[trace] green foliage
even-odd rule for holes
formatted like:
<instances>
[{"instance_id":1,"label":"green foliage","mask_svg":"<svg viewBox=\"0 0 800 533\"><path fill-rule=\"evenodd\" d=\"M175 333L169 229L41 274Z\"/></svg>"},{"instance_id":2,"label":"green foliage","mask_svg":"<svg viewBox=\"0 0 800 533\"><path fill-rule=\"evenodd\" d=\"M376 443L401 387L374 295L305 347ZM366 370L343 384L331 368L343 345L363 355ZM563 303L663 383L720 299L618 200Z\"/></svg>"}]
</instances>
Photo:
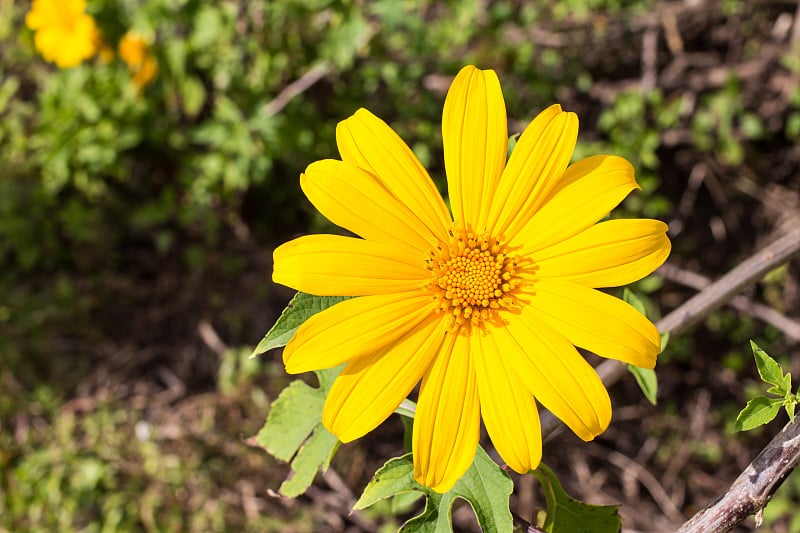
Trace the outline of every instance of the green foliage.
<instances>
[{"instance_id":1,"label":"green foliage","mask_svg":"<svg viewBox=\"0 0 800 533\"><path fill-rule=\"evenodd\" d=\"M347 299L347 297L328 297L316 296L298 292L287 305L278 319L259 343L253 352L253 356L261 354L275 348L281 347L286 345L299 327L311 316L335 304Z\"/></svg>"},{"instance_id":2,"label":"green foliage","mask_svg":"<svg viewBox=\"0 0 800 533\"><path fill-rule=\"evenodd\" d=\"M612 153L629 159L636 169L637 179L645 194L630 197L626 202L626 206L634 211L650 217L662 216L671 211L671 205L662 197L651 194L661 184L656 171L659 166L659 159L656 151L661 145L661 134L664 130L678 126L680 117L680 100L665 102L660 92L625 91L617 94L612 104L601 112L596 126L608 136L609 141L607 146L590 145L581 149L581 154L586 155L593 153Z\"/></svg>"},{"instance_id":3,"label":"green foliage","mask_svg":"<svg viewBox=\"0 0 800 533\"><path fill-rule=\"evenodd\" d=\"M655 151L660 142L657 126L646 119L647 114L652 108L660 105L662 98L659 92L650 92L633 91L619 93L616 97L612 106L602 112L597 125L604 131L609 132L610 139L615 145L628 146L628 150L623 154L633 161L636 168L643 167L654 170L658 165L658 160ZM662 121L665 127L672 126L677 123L676 116L667 121ZM619 126L628 125L624 128Z\"/></svg>"},{"instance_id":4,"label":"green foliage","mask_svg":"<svg viewBox=\"0 0 800 533\"><path fill-rule=\"evenodd\" d=\"M739 121L746 127L742 132L753 139L760 138L763 133L763 127L756 116L746 112L742 104L741 89L736 79L732 77L722 89L706 96L701 109L694 114L692 124L693 139L699 149L717 153L724 162L733 165L740 164L744 158L744 147L741 141Z\"/></svg>"},{"instance_id":5,"label":"green foliage","mask_svg":"<svg viewBox=\"0 0 800 533\"><path fill-rule=\"evenodd\" d=\"M635 378L637 383L647 399L652 405L656 405L657 401L658 382L655 370L638 367L634 365L628 364L627 368ZM623 300L633 306L638 311L646 316L646 308L644 303L640 297L632 290L625 288L623 292ZM667 335L662 335L662 351L666 343Z\"/></svg>"},{"instance_id":6,"label":"green foliage","mask_svg":"<svg viewBox=\"0 0 800 533\"><path fill-rule=\"evenodd\" d=\"M508 501L514 485L508 476L479 446L473 463L464 475L448 493L440 494L419 484L413 477L413 464L411 454L389 460L385 465L378 470L355 505L354 509L364 509L381 500L416 491L426 495L426 506L421 514L411 519L401 528L401 532L447 533L452 531L451 512L455 500L460 498L468 502L475 513L482 530L486 532L511 531L512 519L508 506Z\"/></svg>"},{"instance_id":7,"label":"green foliage","mask_svg":"<svg viewBox=\"0 0 800 533\"><path fill-rule=\"evenodd\" d=\"M751 399L738 415L735 424L734 431L746 431L770 422L776 417L780 408L784 407L791 421L794 422L795 408L800 399L800 392L793 394L791 386L791 375L784 372L779 363L760 348L755 342L750 341L759 375L764 383L771 385L766 392L778 397L771 397L759 395Z\"/></svg>"},{"instance_id":8,"label":"green foliage","mask_svg":"<svg viewBox=\"0 0 800 533\"><path fill-rule=\"evenodd\" d=\"M227 395L232 394L243 385L250 383L257 377L262 366L258 361L250 357L251 351L248 347L240 347L238 348L229 348L222 354L219 368L217 374L217 386L221 393Z\"/></svg>"},{"instance_id":9,"label":"green foliage","mask_svg":"<svg viewBox=\"0 0 800 533\"><path fill-rule=\"evenodd\" d=\"M647 369L628 364L627 368L635 378L637 383L647 399L653 405L657 405L657 393L658 385L656 373L653 369Z\"/></svg>"},{"instance_id":10,"label":"green foliage","mask_svg":"<svg viewBox=\"0 0 800 533\"><path fill-rule=\"evenodd\" d=\"M266 422L256 437L256 442L275 457L286 462L290 461L293 473L281 486L279 492L285 496L294 497L303 493L311 484L317 471L327 469L338 446L338 440L322 424L321 419L322 409L328 392L341 367L316 372L320 382L320 388L313 388L301 381L294 381L282 391L278 398L273 402Z\"/></svg>"},{"instance_id":11,"label":"green foliage","mask_svg":"<svg viewBox=\"0 0 800 533\"><path fill-rule=\"evenodd\" d=\"M757 396L750 400L745 407L739 414L736 421L734 431L747 431L768 423L774 419L783 404L783 400L778 398L770 398L763 396Z\"/></svg>"},{"instance_id":12,"label":"green foliage","mask_svg":"<svg viewBox=\"0 0 800 533\"><path fill-rule=\"evenodd\" d=\"M563 490L554 473L554 472L543 464L534 472L542 487L547 503L547 512L543 527L544 531L551 533L618 533L621 529L621 520L618 514L618 506L596 506L577 501L572 498Z\"/></svg>"},{"instance_id":13,"label":"green foliage","mask_svg":"<svg viewBox=\"0 0 800 533\"><path fill-rule=\"evenodd\" d=\"M218 399L196 397L190 405L161 405L157 396L137 405L86 397L67 403L55 393L53 387L44 385L28 390L4 368L0 375L0 417L3 427L0 439L0 531L80 531L103 532L168 531L204 532L233 530L240 531L278 532L300 520L287 515L281 525L266 515L245 519L237 502L220 499L219 488L241 482L243 472L266 469L263 453L230 437L241 431L242 417L228 420ZM244 405L262 405L253 387L240 387L236 392Z\"/></svg>"},{"instance_id":14,"label":"green foliage","mask_svg":"<svg viewBox=\"0 0 800 533\"><path fill-rule=\"evenodd\" d=\"M176 231L188 230L203 242L216 242L229 213L239 209L246 191L263 186L275 205L300 205L295 180L280 179L272 170L276 164L294 176L320 153L312 124L316 106L288 107L278 114L265 112L270 103L287 83L302 76L310 66L330 61L336 68L349 68L369 36L362 11L353 5L331 2L273 2L240 6L232 0L218 3L120 0L94 3L90 7L111 49L128 28L152 37L151 53L158 59L159 70L155 81L140 92L130 80L127 66L117 57L106 64L98 59L69 70L48 69L30 46L22 46L9 32L0 36L5 58L0 74L0 158L4 172L0 226L0 256L10 256L22 270L42 266L41 257L66 250L73 239L89 244L104 242L114 246L132 231L151 239L154 248L169 249ZM25 6L4 4L4 20L16 19L15 27L21 29ZM292 214L291 210L266 209L265 223ZM45 255L34 244L43 238L56 248ZM66 225L46 223L63 215ZM326 131L328 146L332 138L332 128ZM329 16L315 16L323 8ZM64 213L72 204L81 207Z\"/></svg>"}]
</instances>

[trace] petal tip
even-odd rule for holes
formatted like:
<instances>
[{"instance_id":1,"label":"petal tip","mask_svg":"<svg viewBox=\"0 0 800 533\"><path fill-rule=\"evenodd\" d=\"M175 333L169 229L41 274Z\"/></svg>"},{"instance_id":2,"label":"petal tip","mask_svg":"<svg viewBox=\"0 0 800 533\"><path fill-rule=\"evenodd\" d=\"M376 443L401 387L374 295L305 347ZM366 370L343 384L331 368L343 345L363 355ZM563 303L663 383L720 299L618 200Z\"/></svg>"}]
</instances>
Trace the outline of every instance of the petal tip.
<instances>
[{"instance_id":1,"label":"petal tip","mask_svg":"<svg viewBox=\"0 0 800 533\"><path fill-rule=\"evenodd\" d=\"M450 476L444 477L438 481L430 478L432 477L430 474L426 476L424 472L418 472L415 468L414 479L420 484L429 488L435 492L442 494L449 492L455 485L460 477Z\"/></svg>"}]
</instances>

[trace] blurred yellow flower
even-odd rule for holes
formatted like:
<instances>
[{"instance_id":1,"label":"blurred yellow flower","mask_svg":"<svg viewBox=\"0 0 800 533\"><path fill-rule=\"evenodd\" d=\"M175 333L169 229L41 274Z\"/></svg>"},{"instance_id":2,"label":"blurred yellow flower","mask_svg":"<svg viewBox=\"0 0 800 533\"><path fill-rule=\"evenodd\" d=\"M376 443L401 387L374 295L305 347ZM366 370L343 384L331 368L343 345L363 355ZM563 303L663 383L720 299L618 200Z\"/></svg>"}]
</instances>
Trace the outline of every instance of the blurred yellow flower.
<instances>
[{"instance_id":1,"label":"blurred yellow flower","mask_svg":"<svg viewBox=\"0 0 800 533\"><path fill-rule=\"evenodd\" d=\"M413 432L414 478L441 493L449 490L472 463L478 442L481 418L500 456L514 470L524 474L539 465L542 441L537 402L551 411L582 439L589 441L606 429L611 419L611 402L601 379L575 346L645 368L653 368L661 345L656 327L627 303L595 289L630 284L655 270L671 251L664 222L643 219L599 221L637 186L632 166L621 157L598 155L569 164L577 140L578 117L553 104L528 124L507 161L507 116L499 81L494 71L467 66L455 77L444 103L442 131L451 214L422 164L387 124L363 108L337 126L336 136L341 159L312 162L299 181L305 194L325 217L362 238L328 235L304 236L279 246L274 253L274 281L311 294L355 296L311 317L297 331L282 354L287 372L298 373L347 363L328 395L322 417L324 425L345 443L374 429L395 410L421 380Z\"/></svg>"},{"instance_id":2,"label":"blurred yellow flower","mask_svg":"<svg viewBox=\"0 0 800 533\"><path fill-rule=\"evenodd\" d=\"M26 16L26 26L35 32L34 43L36 48L45 60L53 62L60 68L67 68L76 66L96 53L98 31L93 18L85 13L86 5L85 0L33 0L31 9Z\"/></svg>"},{"instance_id":3,"label":"blurred yellow flower","mask_svg":"<svg viewBox=\"0 0 800 533\"><path fill-rule=\"evenodd\" d=\"M153 55L149 53L149 45L147 41L135 31L131 30L123 36L118 45L118 52L121 59L128 65L134 83L140 90L153 80L158 72L158 65L157 61Z\"/></svg>"}]
</instances>

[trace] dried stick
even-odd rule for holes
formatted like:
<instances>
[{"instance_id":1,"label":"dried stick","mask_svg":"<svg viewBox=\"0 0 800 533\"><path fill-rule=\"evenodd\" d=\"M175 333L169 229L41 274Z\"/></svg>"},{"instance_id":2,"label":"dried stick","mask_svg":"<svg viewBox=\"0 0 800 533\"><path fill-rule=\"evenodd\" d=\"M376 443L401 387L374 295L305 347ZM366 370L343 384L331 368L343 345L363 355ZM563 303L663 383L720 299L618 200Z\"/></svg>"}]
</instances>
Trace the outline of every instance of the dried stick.
<instances>
[{"instance_id":1,"label":"dried stick","mask_svg":"<svg viewBox=\"0 0 800 533\"><path fill-rule=\"evenodd\" d=\"M736 295L728 302L729 306L743 313L770 324L780 331L788 338L794 341L800 341L800 323L787 317L769 306L755 302L743 295ZM664 264L659 270L658 274L666 279L697 290L701 290L711 284L711 280L703 275L683 269L671 264Z\"/></svg>"},{"instance_id":2,"label":"dried stick","mask_svg":"<svg viewBox=\"0 0 800 533\"><path fill-rule=\"evenodd\" d=\"M264 105L261 110L261 114L265 117L271 117L279 112L294 98L307 90L325 76L333 71L334 66L331 62L326 60L316 64L312 67L299 78L284 87L276 97Z\"/></svg>"},{"instance_id":3,"label":"dried stick","mask_svg":"<svg viewBox=\"0 0 800 533\"><path fill-rule=\"evenodd\" d=\"M796 422L786 425L746 468L718 500L697 513L676 531L679 533L727 532L741 522L748 516L761 510L788 475L800 462L800 424Z\"/></svg>"},{"instance_id":4,"label":"dried stick","mask_svg":"<svg viewBox=\"0 0 800 533\"><path fill-rule=\"evenodd\" d=\"M324 77L333 72L336 66L329 60L322 60L318 62L297 79L287 85L281 90L277 96L268 102L261 108L260 112L263 117L271 117L282 111L291 100L305 92ZM356 49L360 50L368 43L377 31L375 27L373 25L356 40Z\"/></svg>"}]
</instances>

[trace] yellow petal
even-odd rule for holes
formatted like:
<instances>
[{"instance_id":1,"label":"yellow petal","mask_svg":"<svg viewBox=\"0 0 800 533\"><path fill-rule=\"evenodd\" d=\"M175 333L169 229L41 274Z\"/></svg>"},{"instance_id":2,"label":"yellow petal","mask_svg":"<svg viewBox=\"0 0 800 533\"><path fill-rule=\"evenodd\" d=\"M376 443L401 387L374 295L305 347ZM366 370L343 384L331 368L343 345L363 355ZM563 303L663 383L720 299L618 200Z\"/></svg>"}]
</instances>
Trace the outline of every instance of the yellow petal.
<instances>
[{"instance_id":1,"label":"yellow petal","mask_svg":"<svg viewBox=\"0 0 800 533\"><path fill-rule=\"evenodd\" d=\"M332 367L376 352L394 343L425 320L431 313L431 299L429 295L417 296L402 293L398 294L359 297L341 302L312 316L300 326L283 351L283 360L287 372L293 374Z\"/></svg>"},{"instance_id":2,"label":"yellow petal","mask_svg":"<svg viewBox=\"0 0 800 533\"><path fill-rule=\"evenodd\" d=\"M36 9L36 5L34 2L34 7L27 13L25 19L25 23L28 28L32 30L37 30L44 26L49 22L50 18L47 13L40 9Z\"/></svg>"},{"instance_id":3,"label":"yellow petal","mask_svg":"<svg viewBox=\"0 0 800 533\"><path fill-rule=\"evenodd\" d=\"M450 87L445 101L442 122L442 134L445 164L450 202L455 221L463 227L470 227L477 232L485 231L489 207L505 164L508 132L505 106L498 78L493 70L482 71L472 66L466 66L458 73Z\"/></svg>"},{"instance_id":4,"label":"yellow petal","mask_svg":"<svg viewBox=\"0 0 800 533\"><path fill-rule=\"evenodd\" d=\"M477 334L471 335L480 402L482 419L493 444L507 465L518 473L524 474L537 467L541 460L542 450L542 438L538 412L533 394L523 383L527 376L514 367L507 351L509 342L501 343L496 334L505 328L493 328L488 335Z\"/></svg>"},{"instance_id":5,"label":"yellow petal","mask_svg":"<svg viewBox=\"0 0 800 533\"><path fill-rule=\"evenodd\" d=\"M413 428L414 477L420 483L440 493L448 492L472 464L478 443L480 423L480 409L473 358L469 348L469 337L449 334L442 349L423 378Z\"/></svg>"},{"instance_id":6,"label":"yellow petal","mask_svg":"<svg viewBox=\"0 0 800 533\"><path fill-rule=\"evenodd\" d=\"M554 104L542 112L528 125L515 146L500 180L491 208L488 221L490 230L496 235L504 235L507 240L512 238L539 207L560 180L571 158L577 138L578 126L577 116L573 113L562 112L560 106Z\"/></svg>"},{"instance_id":7,"label":"yellow petal","mask_svg":"<svg viewBox=\"0 0 800 533\"><path fill-rule=\"evenodd\" d=\"M394 131L383 121L365 109L359 109L355 114L338 124L336 130L337 145L343 160L360 167L376 176L391 194L408 207L425 223L430 233L445 238L451 219L446 207L435 185L422 165L410 149Z\"/></svg>"},{"instance_id":8,"label":"yellow petal","mask_svg":"<svg viewBox=\"0 0 800 533\"><path fill-rule=\"evenodd\" d=\"M507 328L498 328L495 333L499 350L507 359L507 365L515 369L527 388L541 404L562 421L583 440L591 440L606 429L611 419L611 403L606 389L596 372L565 337L539 318L526 307L521 314L509 314Z\"/></svg>"},{"instance_id":9,"label":"yellow petal","mask_svg":"<svg viewBox=\"0 0 800 533\"><path fill-rule=\"evenodd\" d=\"M307 293L323 296L359 296L418 290L430 277L430 272L424 268L424 257L421 253L418 258L386 244L350 237L331 235L309 235L292 240L278 247L273 254L274 262L273 281Z\"/></svg>"},{"instance_id":10,"label":"yellow petal","mask_svg":"<svg viewBox=\"0 0 800 533\"><path fill-rule=\"evenodd\" d=\"M639 188L635 181L634 170L629 162L621 157L600 155L587 158L570 165L557 185L544 204L533 216L513 239L513 243L521 247L521 253L532 253L573 236L591 226L607 214L633 190Z\"/></svg>"},{"instance_id":11,"label":"yellow petal","mask_svg":"<svg viewBox=\"0 0 800 533\"><path fill-rule=\"evenodd\" d=\"M336 160L322 160L311 164L301 176L300 183L305 194L320 213L334 223L357 234L366 239L390 244L399 248L426 251L431 247L430 242L433 236L423 222L404 204L388 191L374 175L350 163Z\"/></svg>"},{"instance_id":12,"label":"yellow petal","mask_svg":"<svg viewBox=\"0 0 800 533\"><path fill-rule=\"evenodd\" d=\"M78 19L85 14L86 4L85 0L33 0L30 10L26 16L26 25L31 29L37 29L48 26L69 29L73 21Z\"/></svg>"},{"instance_id":13,"label":"yellow petal","mask_svg":"<svg viewBox=\"0 0 800 533\"><path fill-rule=\"evenodd\" d=\"M387 418L408 395L421 378L445 339L445 324L441 317L432 315L402 337L378 351L350 362L340 373L327 397L322 415L323 424L343 442L349 442L371 431Z\"/></svg>"},{"instance_id":14,"label":"yellow petal","mask_svg":"<svg viewBox=\"0 0 800 533\"><path fill-rule=\"evenodd\" d=\"M539 317L577 346L591 351L603 357L614 359L646 368L654 368L660 348L660 337L655 327L649 320L627 303L597 290L558 280L542 279L534 284L535 296L531 296L530 312Z\"/></svg>"},{"instance_id":15,"label":"yellow petal","mask_svg":"<svg viewBox=\"0 0 800 533\"><path fill-rule=\"evenodd\" d=\"M560 279L591 287L612 287L625 285L640 279L654 271L666 260L672 246L666 235L667 225L660 221L647 219L622 219L601 222L571 238L532 254L539 269L536 275L544 279Z\"/></svg>"}]
</instances>

